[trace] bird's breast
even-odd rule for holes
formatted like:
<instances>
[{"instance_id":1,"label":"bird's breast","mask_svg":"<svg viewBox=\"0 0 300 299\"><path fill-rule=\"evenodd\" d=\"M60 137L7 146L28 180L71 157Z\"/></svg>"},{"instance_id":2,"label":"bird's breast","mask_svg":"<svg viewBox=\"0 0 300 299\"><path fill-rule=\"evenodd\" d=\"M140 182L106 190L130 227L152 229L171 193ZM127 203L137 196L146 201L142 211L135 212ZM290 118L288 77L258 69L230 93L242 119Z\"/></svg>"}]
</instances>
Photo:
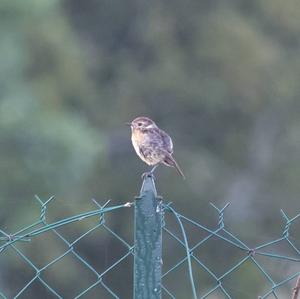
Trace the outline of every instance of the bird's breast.
<instances>
[{"instance_id":1,"label":"bird's breast","mask_svg":"<svg viewBox=\"0 0 300 299\"><path fill-rule=\"evenodd\" d=\"M131 138L132 142L134 148L138 155L139 153L140 155L140 147L144 145L146 141L146 137L147 138L144 133L138 130L133 130Z\"/></svg>"},{"instance_id":2,"label":"bird's breast","mask_svg":"<svg viewBox=\"0 0 300 299\"><path fill-rule=\"evenodd\" d=\"M138 130L136 130L132 132L132 136L131 137L133 146L137 154L143 161L149 165L153 165L157 164L160 160L154 155L156 154L152 146L151 145L151 138L147 132L143 132Z\"/></svg>"}]
</instances>

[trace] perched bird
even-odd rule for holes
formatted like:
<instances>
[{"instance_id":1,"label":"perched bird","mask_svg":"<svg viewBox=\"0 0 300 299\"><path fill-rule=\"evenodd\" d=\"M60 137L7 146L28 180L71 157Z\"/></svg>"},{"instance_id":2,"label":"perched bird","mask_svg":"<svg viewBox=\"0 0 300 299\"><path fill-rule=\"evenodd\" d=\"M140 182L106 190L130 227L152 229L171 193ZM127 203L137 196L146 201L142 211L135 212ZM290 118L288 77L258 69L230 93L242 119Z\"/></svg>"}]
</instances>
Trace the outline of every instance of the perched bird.
<instances>
[{"instance_id":1,"label":"perched bird","mask_svg":"<svg viewBox=\"0 0 300 299\"><path fill-rule=\"evenodd\" d=\"M173 145L171 137L157 126L154 121L149 118L145 117L136 117L131 123L127 123L131 128L132 133L131 138L133 146L137 154L146 164L154 166L150 172L145 174L152 175L155 169L158 165L162 163L170 167L174 167L181 176L185 178L184 174L175 160L172 155L173 153Z\"/></svg>"}]
</instances>

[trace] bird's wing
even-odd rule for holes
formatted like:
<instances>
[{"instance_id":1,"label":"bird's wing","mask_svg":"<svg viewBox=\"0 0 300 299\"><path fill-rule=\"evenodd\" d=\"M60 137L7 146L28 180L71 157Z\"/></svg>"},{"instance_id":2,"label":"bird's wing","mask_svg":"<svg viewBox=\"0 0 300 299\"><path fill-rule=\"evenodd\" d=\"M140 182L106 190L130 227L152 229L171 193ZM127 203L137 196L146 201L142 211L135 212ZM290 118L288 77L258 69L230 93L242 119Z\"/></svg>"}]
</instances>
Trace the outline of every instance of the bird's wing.
<instances>
[{"instance_id":1,"label":"bird's wing","mask_svg":"<svg viewBox=\"0 0 300 299\"><path fill-rule=\"evenodd\" d=\"M165 132L162 130L160 130L161 135L164 146L168 153L172 154L173 152L173 145L171 137Z\"/></svg>"}]
</instances>

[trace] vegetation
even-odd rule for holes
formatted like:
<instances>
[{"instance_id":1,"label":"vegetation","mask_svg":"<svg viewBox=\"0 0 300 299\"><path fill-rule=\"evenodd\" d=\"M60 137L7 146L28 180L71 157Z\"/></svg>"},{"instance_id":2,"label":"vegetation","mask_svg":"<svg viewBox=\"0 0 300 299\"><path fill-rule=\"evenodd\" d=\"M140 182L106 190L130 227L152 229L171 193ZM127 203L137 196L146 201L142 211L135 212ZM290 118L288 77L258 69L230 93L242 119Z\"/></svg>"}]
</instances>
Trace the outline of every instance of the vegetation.
<instances>
[{"instance_id":1,"label":"vegetation","mask_svg":"<svg viewBox=\"0 0 300 299\"><path fill-rule=\"evenodd\" d=\"M279 233L283 224L279 212L280 207L293 217L299 211L300 141L300 91L299 87L300 69L300 2L275 0L253 1L163 1L108 0L96 1L66 0L62 1L44 0L11 1L3 0L0 4L0 62L1 66L0 111L0 227L11 233L37 216L38 208L33 198L35 193L45 199L53 195L58 199L51 207L50 220L88 209L91 205L91 197L103 201L111 197L113 204L120 204L132 199L138 192L141 182L140 175L147 168L136 156L130 143L130 133L124 123L139 115L146 115L152 118L174 138L175 158L182 167L187 178L184 182L174 170L164 167L158 168L156 174L159 193L165 198L174 202L177 210L204 223L216 224L215 214L207 212L210 202L222 207L228 201L232 203L227 213L230 227L255 244ZM255 275L252 270L236 278L231 289L237 289L236 298L252 298L264 286L247 284ZM128 215L111 218L111 226L128 235ZM17 269L1 258L0 263L0 285L5 281L9 271ZM99 258L99 247L85 242L91 264ZM102 238L101 247L109 246L109 239ZM49 255L55 244L51 243L42 246L48 247ZM228 261L234 258L233 254L226 251ZM66 289L73 282L65 279ZM15 288L13 279L9 288ZM75 268L69 263L70 272ZM238 292L242 288L243 296Z\"/></svg>"}]
</instances>

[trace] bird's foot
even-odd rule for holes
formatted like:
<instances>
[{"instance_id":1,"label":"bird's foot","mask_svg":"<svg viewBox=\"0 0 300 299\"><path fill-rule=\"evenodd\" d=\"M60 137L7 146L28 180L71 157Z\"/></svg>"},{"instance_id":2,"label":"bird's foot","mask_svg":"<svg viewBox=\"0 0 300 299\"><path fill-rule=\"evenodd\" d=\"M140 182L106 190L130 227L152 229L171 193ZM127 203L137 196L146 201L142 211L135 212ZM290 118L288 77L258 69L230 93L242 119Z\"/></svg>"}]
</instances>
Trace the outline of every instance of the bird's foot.
<instances>
[{"instance_id":1,"label":"bird's foot","mask_svg":"<svg viewBox=\"0 0 300 299\"><path fill-rule=\"evenodd\" d=\"M144 172L141 176L141 177L144 181L147 177L153 178L151 179L155 179L155 177L152 171L148 171L150 172Z\"/></svg>"}]
</instances>

